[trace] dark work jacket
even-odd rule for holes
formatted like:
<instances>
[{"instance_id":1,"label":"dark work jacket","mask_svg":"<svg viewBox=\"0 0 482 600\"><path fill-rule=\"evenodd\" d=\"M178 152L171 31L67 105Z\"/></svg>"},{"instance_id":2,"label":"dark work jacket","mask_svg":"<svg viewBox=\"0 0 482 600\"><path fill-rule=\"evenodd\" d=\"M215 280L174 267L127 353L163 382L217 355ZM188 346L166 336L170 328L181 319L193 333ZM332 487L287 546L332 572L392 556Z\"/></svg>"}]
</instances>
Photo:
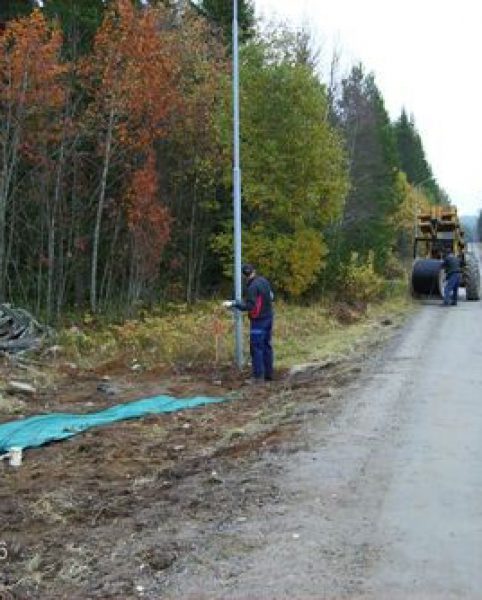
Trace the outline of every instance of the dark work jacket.
<instances>
[{"instance_id":1,"label":"dark work jacket","mask_svg":"<svg viewBox=\"0 0 482 600\"><path fill-rule=\"evenodd\" d=\"M272 316L273 312L272 308L272 304L274 296L270 284L267 279L261 276L255 276L252 280L248 281L247 288L246 302L236 302L235 306L240 310L247 311L251 320L263 319Z\"/></svg>"},{"instance_id":2,"label":"dark work jacket","mask_svg":"<svg viewBox=\"0 0 482 600\"><path fill-rule=\"evenodd\" d=\"M443 267L447 276L448 276L454 273L461 273L461 262L459 258L453 254L449 254L449 255L445 257L442 263L442 267Z\"/></svg>"}]
</instances>

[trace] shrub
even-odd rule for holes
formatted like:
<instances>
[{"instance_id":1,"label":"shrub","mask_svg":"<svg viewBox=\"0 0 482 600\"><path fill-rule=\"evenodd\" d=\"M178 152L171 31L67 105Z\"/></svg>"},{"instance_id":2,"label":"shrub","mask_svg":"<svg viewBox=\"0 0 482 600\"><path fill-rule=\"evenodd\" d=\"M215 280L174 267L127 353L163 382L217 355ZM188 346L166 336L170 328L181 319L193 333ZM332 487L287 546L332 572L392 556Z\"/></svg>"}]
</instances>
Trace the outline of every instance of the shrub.
<instances>
[{"instance_id":1,"label":"shrub","mask_svg":"<svg viewBox=\"0 0 482 600\"><path fill-rule=\"evenodd\" d=\"M397 256L392 252L390 252L387 257L384 268L384 277L388 280L402 280L406 279L406 269L403 264Z\"/></svg>"},{"instance_id":2,"label":"shrub","mask_svg":"<svg viewBox=\"0 0 482 600\"><path fill-rule=\"evenodd\" d=\"M382 298L384 287L384 279L374 271L374 252L370 251L365 261L361 261L357 252L351 254L350 262L342 269L341 294L346 301L351 302L367 302Z\"/></svg>"}]
</instances>

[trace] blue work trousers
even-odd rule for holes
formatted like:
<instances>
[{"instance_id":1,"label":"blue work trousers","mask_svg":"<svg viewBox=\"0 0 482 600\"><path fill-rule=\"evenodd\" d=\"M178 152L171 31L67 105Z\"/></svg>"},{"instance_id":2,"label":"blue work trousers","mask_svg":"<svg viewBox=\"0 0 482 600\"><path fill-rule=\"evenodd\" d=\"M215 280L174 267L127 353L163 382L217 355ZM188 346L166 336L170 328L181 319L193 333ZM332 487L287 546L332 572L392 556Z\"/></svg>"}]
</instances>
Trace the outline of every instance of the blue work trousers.
<instances>
[{"instance_id":1,"label":"blue work trousers","mask_svg":"<svg viewBox=\"0 0 482 600\"><path fill-rule=\"evenodd\" d=\"M444 304L447 305L451 304L456 306L458 297L458 290L460 283L460 272L455 272L448 275L446 281L444 292Z\"/></svg>"},{"instance_id":2,"label":"blue work trousers","mask_svg":"<svg viewBox=\"0 0 482 600\"><path fill-rule=\"evenodd\" d=\"M268 380L272 379L273 373L273 354L271 342L272 336L273 316L260 319L255 319L250 322L250 350L252 362L252 376L257 379L264 378Z\"/></svg>"}]
</instances>

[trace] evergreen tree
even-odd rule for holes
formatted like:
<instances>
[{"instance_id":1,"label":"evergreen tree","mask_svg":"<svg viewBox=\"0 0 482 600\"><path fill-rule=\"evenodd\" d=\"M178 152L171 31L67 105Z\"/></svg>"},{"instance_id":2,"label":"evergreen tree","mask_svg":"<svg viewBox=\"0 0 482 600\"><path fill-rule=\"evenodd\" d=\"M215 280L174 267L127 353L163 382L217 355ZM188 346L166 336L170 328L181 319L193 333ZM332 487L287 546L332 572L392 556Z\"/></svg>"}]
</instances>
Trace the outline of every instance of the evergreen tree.
<instances>
[{"instance_id":1,"label":"evergreen tree","mask_svg":"<svg viewBox=\"0 0 482 600\"><path fill-rule=\"evenodd\" d=\"M416 185L432 176L431 170L426 160L420 137L415 127L413 119L409 117L403 108L400 118L395 124L395 130L401 167L407 176L409 183Z\"/></svg>"},{"instance_id":2,"label":"evergreen tree","mask_svg":"<svg viewBox=\"0 0 482 600\"><path fill-rule=\"evenodd\" d=\"M35 0L3 0L0 3L0 23L8 21L15 18L25 16L29 14L38 4Z\"/></svg>"},{"instance_id":3,"label":"evergreen tree","mask_svg":"<svg viewBox=\"0 0 482 600\"><path fill-rule=\"evenodd\" d=\"M103 18L106 3L102 0L84 0L81 2L74 0L44 0L44 11L49 18L58 20L62 27L65 39L64 47L68 56L74 58L86 53L90 49L93 38Z\"/></svg>"},{"instance_id":4,"label":"evergreen tree","mask_svg":"<svg viewBox=\"0 0 482 600\"><path fill-rule=\"evenodd\" d=\"M394 128L401 169L405 172L408 181L411 185L416 187L420 186L431 202L438 204L445 203L445 194L439 187L435 178L434 178L432 169L426 157L421 138L416 128L413 117L409 117L403 108L400 118L395 123Z\"/></svg>"},{"instance_id":5,"label":"evergreen tree","mask_svg":"<svg viewBox=\"0 0 482 600\"><path fill-rule=\"evenodd\" d=\"M475 241L479 242L482 238L482 210L480 210L478 215L476 224L475 233Z\"/></svg>"},{"instance_id":6,"label":"evergreen tree","mask_svg":"<svg viewBox=\"0 0 482 600\"><path fill-rule=\"evenodd\" d=\"M232 0L200 0L193 5L205 16L223 32L227 45L231 47L232 34L233 4ZM254 36L255 15L254 5L252 0L238 0L238 20L240 41L242 44Z\"/></svg>"},{"instance_id":7,"label":"evergreen tree","mask_svg":"<svg viewBox=\"0 0 482 600\"><path fill-rule=\"evenodd\" d=\"M325 265L328 248L323 231L332 220L339 218L348 186L348 174L342 138L327 120L328 101L326 91L309 65L291 60L298 48L295 38L291 50L287 51L287 36L278 36L266 43L251 43L244 46L241 56L241 76L244 83L241 104L243 119L241 150L243 169L243 254L246 260L256 262L262 272L268 275L277 288L293 296L299 296L315 285ZM232 220L228 219L227 233L217 236L215 247L223 257L227 273L231 271L232 249ZM225 180L230 181L232 173L228 172ZM276 46L277 41L281 43L281 48ZM226 138L231 130L229 125Z\"/></svg>"},{"instance_id":8,"label":"evergreen tree","mask_svg":"<svg viewBox=\"0 0 482 600\"><path fill-rule=\"evenodd\" d=\"M93 39L103 19L106 9L113 5L116 0L84 0L80 2L76 0L43 0L43 6L46 14L49 18L58 20L62 27L65 39L64 47L69 58L75 58L81 55L85 55L91 48ZM133 4L138 8L161 5L173 10L180 0L133 0Z\"/></svg>"},{"instance_id":9,"label":"evergreen tree","mask_svg":"<svg viewBox=\"0 0 482 600\"><path fill-rule=\"evenodd\" d=\"M354 66L348 77L342 81L342 93L338 108L338 117L345 136L347 146L352 187L347 199L343 219L343 248L346 260L350 252L356 251L363 257L367 256L370 250L375 251L376 265L382 268L393 242L394 230L391 218L398 206L400 199L396 187L398 168L398 160L395 136L381 95L375 83L373 75L365 75L363 66Z\"/></svg>"}]
</instances>

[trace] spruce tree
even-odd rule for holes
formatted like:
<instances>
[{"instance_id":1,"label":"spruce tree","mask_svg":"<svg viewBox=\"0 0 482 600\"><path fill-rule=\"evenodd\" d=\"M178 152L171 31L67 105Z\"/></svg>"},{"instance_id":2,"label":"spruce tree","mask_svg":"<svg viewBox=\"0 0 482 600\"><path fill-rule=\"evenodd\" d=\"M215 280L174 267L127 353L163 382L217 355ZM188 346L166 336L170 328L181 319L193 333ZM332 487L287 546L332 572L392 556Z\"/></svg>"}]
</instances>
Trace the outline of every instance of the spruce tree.
<instances>
[{"instance_id":1,"label":"spruce tree","mask_svg":"<svg viewBox=\"0 0 482 600\"><path fill-rule=\"evenodd\" d=\"M395 123L394 128L401 169L405 172L408 182L413 186L421 188L429 199L436 204L445 202L445 195L438 185L433 173L432 169L426 157L421 137L416 128L413 116L409 118L404 108L399 118Z\"/></svg>"},{"instance_id":2,"label":"spruce tree","mask_svg":"<svg viewBox=\"0 0 482 600\"><path fill-rule=\"evenodd\" d=\"M200 12L222 31L227 45L231 47L232 34L233 4L232 0L199 0L195 5ZM238 21L240 42L243 43L252 38L254 34L255 16L254 3L250 0L238 0Z\"/></svg>"},{"instance_id":3,"label":"spruce tree","mask_svg":"<svg viewBox=\"0 0 482 600\"><path fill-rule=\"evenodd\" d=\"M346 259L352 251L358 252L362 257L367 256L370 250L374 250L377 265L382 268L389 252L394 238L394 230L391 218L397 208L398 196L396 190L396 178L398 170L398 160L395 136L381 94L376 85L373 75L366 75L361 65L354 67L348 77L342 81L342 94L338 107L338 117L346 139L352 187L346 201L343 219L343 247Z\"/></svg>"},{"instance_id":4,"label":"spruce tree","mask_svg":"<svg viewBox=\"0 0 482 600\"><path fill-rule=\"evenodd\" d=\"M62 27L65 38L65 43L64 45L66 53L70 58L74 58L89 51L94 36L103 18L106 3L102 0L83 0L81 3L74 0L44 0L44 11L49 18L58 20Z\"/></svg>"},{"instance_id":5,"label":"spruce tree","mask_svg":"<svg viewBox=\"0 0 482 600\"><path fill-rule=\"evenodd\" d=\"M482 241L482 210L480 210L478 215L476 224L475 233L476 238L475 241L480 242L481 239Z\"/></svg>"},{"instance_id":6,"label":"spruce tree","mask_svg":"<svg viewBox=\"0 0 482 600\"><path fill-rule=\"evenodd\" d=\"M35 0L2 0L0 3L0 22L4 23L12 19L28 15L36 6L38 6Z\"/></svg>"}]
</instances>

